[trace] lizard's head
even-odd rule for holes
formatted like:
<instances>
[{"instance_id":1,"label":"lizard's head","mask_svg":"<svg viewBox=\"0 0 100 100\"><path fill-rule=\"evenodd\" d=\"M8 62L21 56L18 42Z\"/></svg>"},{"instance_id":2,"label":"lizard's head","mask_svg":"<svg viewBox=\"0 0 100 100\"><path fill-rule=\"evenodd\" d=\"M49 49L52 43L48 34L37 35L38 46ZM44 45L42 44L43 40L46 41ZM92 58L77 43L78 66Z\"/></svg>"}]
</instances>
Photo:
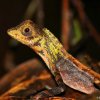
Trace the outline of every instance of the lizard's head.
<instances>
[{"instance_id":1,"label":"lizard's head","mask_svg":"<svg viewBox=\"0 0 100 100\"><path fill-rule=\"evenodd\" d=\"M43 38L41 34L43 32L39 32L43 30L39 30L39 28L37 28L37 26L33 24L33 22L29 20L27 20L23 22L19 25L15 27L10 29L7 31L10 36L24 44L30 46L28 45L32 45L36 44Z\"/></svg>"}]
</instances>

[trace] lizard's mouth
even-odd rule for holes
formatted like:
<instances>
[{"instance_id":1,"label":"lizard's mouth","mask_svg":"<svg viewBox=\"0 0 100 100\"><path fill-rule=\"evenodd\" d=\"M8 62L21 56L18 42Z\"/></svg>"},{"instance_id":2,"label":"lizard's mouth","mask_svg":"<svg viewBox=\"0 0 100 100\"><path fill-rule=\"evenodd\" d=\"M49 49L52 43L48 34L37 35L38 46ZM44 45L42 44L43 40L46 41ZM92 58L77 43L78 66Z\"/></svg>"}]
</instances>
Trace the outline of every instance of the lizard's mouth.
<instances>
[{"instance_id":1,"label":"lizard's mouth","mask_svg":"<svg viewBox=\"0 0 100 100\"><path fill-rule=\"evenodd\" d=\"M29 46L40 46L40 41L43 39L41 39L37 40L36 42L34 42L31 40L29 40Z\"/></svg>"}]
</instances>

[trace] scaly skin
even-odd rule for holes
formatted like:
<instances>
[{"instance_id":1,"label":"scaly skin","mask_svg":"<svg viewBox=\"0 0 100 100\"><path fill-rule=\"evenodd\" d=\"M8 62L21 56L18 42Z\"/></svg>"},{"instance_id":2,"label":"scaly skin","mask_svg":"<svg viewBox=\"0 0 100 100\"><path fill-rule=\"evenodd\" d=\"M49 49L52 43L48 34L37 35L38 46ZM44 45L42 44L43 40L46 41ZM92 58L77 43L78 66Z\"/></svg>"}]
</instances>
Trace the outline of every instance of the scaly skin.
<instances>
[{"instance_id":1,"label":"scaly skin","mask_svg":"<svg viewBox=\"0 0 100 100\"><path fill-rule=\"evenodd\" d=\"M8 30L8 34L15 39L28 46L34 50L37 54L41 56L44 61L47 65L51 72L54 76L56 81L57 81L58 85L59 86L61 82L62 83L61 79L62 81L63 79L63 83L64 83L70 87L74 89L82 92L88 94L90 94L96 91L97 90L94 86L94 82L95 84L99 84L100 82L100 75L90 69L84 65L82 64L77 60L69 54L66 51L63 47L62 45L56 37L48 30L46 28L42 29L39 28L29 20L28 20L26 21L25 21L18 26L14 28ZM56 89L59 90L59 88ZM61 91L63 91L62 89ZM56 94L55 92L54 94Z\"/></svg>"}]
</instances>

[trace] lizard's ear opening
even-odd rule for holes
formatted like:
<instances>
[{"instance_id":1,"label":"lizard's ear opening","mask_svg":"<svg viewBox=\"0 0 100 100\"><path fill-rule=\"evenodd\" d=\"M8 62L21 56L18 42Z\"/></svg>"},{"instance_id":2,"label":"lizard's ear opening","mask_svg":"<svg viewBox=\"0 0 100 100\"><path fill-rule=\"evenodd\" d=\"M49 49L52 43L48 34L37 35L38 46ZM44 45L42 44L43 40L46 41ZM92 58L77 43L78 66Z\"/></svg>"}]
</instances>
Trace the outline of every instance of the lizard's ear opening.
<instances>
[{"instance_id":1,"label":"lizard's ear opening","mask_svg":"<svg viewBox=\"0 0 100 100\"><path fill-rule=\"evenodd\" d=\"M27 27L25 29L24 27L22 34L25 36L31 36L32 35L32 31L31 28Z\"/></svg>"}]
</instances>

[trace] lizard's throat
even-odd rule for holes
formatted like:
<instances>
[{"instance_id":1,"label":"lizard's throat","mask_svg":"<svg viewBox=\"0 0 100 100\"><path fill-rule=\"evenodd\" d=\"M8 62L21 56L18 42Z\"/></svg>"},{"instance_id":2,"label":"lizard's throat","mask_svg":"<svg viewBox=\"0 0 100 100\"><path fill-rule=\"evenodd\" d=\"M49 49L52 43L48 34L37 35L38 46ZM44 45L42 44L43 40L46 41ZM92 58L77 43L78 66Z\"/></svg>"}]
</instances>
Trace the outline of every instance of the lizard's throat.
<instances>
[{"instance_id":1,"label":"lizard's throat","mask_svg":"<svg viewBox=\"0 0 100 100\"><path fill-rule=\"evenodd\" d=\"M54 74L56 70L56 66L55 66L57 61L58 61L60 57L59 54L57 54L53 55L50 51L48 54L48 51L44 50L41 51L40 52L39 50L38 55L42 56L41 57L44 61L53 74Z\"/></svg>"}]
</instances>

